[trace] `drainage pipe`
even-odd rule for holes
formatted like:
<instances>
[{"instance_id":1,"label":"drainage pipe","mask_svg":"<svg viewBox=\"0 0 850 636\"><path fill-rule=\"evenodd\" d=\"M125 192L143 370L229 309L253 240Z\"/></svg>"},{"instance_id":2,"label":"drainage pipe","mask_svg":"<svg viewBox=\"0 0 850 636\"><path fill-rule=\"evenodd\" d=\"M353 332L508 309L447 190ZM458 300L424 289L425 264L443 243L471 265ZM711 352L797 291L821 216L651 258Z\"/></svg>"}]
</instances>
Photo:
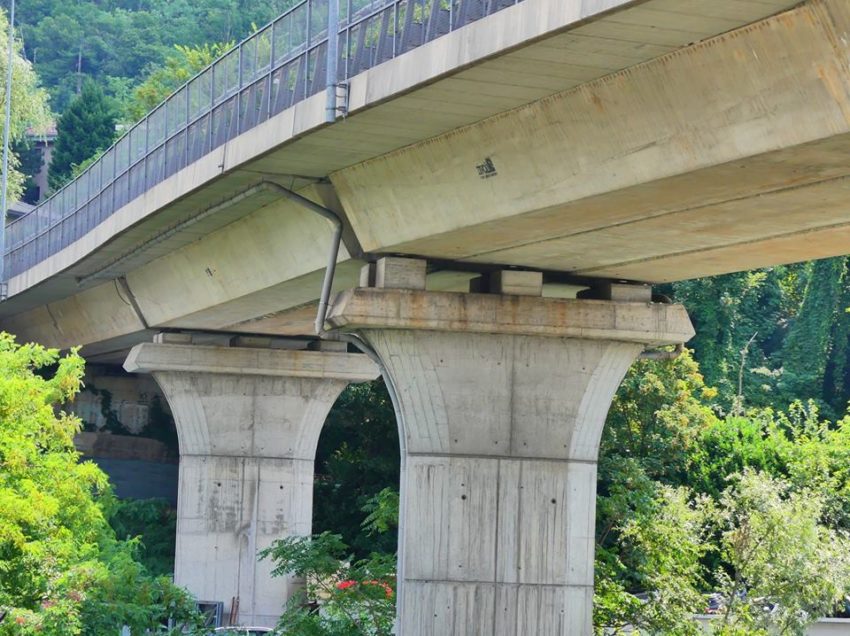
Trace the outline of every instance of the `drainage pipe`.
<instances>
[{"instance_id":1,"label":"drainage pipe","mask_svg":"<svg viewBox=\"0 0 850 636\"><path fill-rule=\"evenodd\" d=\"M335 227L320 297L315 324L316 334L321 337L326 333L324 327L329 307L329 303L343 228L342 220L336 213L274 182L262 182L267 186L293 201L331 221ZM344 333L335 333L332 338L352 345L372 360L377 366L386 386L396 418L399 434L401 470L401 480L405 479L404 465L406 461L406 441L402 410L396 387L383 362L373 347L356 334ZM399 553L397 579L403 580L403 556ZM399 532L402 531L404 520L401 514L399 520ZM404 483L400 483L401 497L405 491ZM400 502L400 511L404 509L403 502Z\"/></svg>"},{"instance_id":2,"label":"drainage pipe","mask_svg":"<svg viewBox=\"0 0 850 636\"><path fill-rule=\"evenodd\" d=\"M321 336L324 332L324 325L329 306L329 302L343 230L343 224L341 218L333 211L320 205L305 197L276 183L269 181L264 181L262 185L277 192L286 198L318 214L331 221L334 225L334 233L322 286L318 309L314 327L317 335Z\"/></svg>"}]
</instances>

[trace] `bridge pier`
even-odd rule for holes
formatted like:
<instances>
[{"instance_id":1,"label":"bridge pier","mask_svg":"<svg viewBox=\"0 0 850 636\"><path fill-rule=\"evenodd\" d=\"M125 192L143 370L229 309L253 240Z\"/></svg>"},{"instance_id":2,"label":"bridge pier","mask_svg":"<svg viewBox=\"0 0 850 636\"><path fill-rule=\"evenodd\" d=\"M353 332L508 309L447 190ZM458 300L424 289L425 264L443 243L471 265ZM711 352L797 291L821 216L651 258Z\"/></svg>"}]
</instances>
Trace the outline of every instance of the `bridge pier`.
<instances>
[{"instance_id":1,"label":"bridge pier","mask_svg":"<svg viewBox=\"0 0 850 636\"><path fill-rule=\"evenodd\" d=\"M125 363L126 371L152 373L171 406L179 437L180 455L175 581L203 601L222 601L226 617L235 598L239 600L235 624L273 626L299 582L282 577L271 578L271 561L258 562L257 553L280 537L310 534L315 451L328 410L348 383L375 379L378 369L363 355L340 352L201 346L189 344L151 343L134 346Z\"/></svg>"},{"instance_id":2,"label":"bridge pier","mask_svg":"<svg viewBox=\"0 0 850 636\"><path fill-rule=\"evenodd\" d=\"M694 333L682 306L651 303L648 289L644 301L561 300L515 295L439 293L406 290L359 288L339 294L327 320L333 328L355 334L376 351L395 390L402 435L401 517L399 535L399 635L404 636L526 635L590 636L592 624L596 466L599 441L610 402L627 369L645 347L686 342ZM520 280L513 293L534 293L534 285L525 288Z\"/></svg>"}]
</instances>

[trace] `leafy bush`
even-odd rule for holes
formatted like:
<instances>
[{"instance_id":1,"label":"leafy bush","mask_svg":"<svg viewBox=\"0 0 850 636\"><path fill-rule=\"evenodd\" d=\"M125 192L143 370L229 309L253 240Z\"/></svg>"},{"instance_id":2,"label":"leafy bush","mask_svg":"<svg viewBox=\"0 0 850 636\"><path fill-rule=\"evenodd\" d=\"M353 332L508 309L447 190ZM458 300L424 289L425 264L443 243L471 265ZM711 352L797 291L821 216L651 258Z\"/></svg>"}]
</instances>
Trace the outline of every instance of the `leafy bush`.
<instances>
[{"instance_id":1,"label":"leafy bush","mask_svg":"<svg viewBox=\"0 0 850 636\"><path fill-rule=\"evenodd\" d=\"M118 538L130 540L138 537L138 559L152 575L172 575L174 568L176 533L176 512L166 500L158 499L135 500L131 499L116 500L109 510L109 522Z\"/></svg>"},{"instance_id":2,"label":"leafy bush","mask_svg":"<svg viewBox=\"0 0 850 636\"><path fill-rule=\"evenodd\" d=\"M191 598L165 578L152 577L137 559L138 542L118 540L108 523L106 511L111 505L111 492L106 476L93 462L81 462L72 440L81 427L80 420L60 409L80 391L84 362L75 351L61 358L58 352L32 344L17 345L11 335L0 332L0 479L0 608L7 616L0 624L0 635L89 636L118 633L122 625L128 625L137 633L156 629L170 617L193 625L196 617Z\"/></svg>"},{"instance_id":3,"label":"leafy bush","mask_svg":"<svg viewBox=\"0 0 850 636\"><path fill-rule=\"evenodd\" d=\"M279 576L293 575L306 581L303 590L289 601L277 626L281 633L299 636L387 636L391 635L395 612L395 555L375 554L366 559L354 560L340 535L325 532L311 537L290 537L276 541L273 546L261 553L261 558L271 558L276 564L272 575Z\"/></svg>"}]
</instances>

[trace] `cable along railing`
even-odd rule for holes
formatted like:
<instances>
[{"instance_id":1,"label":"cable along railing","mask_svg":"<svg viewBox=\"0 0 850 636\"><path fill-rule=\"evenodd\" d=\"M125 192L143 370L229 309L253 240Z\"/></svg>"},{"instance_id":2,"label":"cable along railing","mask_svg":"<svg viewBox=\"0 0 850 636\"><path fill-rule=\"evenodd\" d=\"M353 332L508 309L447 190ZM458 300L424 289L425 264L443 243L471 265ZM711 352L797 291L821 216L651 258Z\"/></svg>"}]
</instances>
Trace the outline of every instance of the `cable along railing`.
<instances>
[{"instance_id":1,"label":"cable along railing","mask_svg":"<svg viewBox=\"0 0 850 636\"><path fill-rule=\"evenodd\" d=\"M85 171L31 211L8 225L4 250L6 280L24 272L77 240L132 200L226 142L308 97L343 83L355 75L479 19L523 0L338 0L338 15L334 15L328 0L303 0L228 51L162 102L128 131ZM328 32L337 34L337 47L328 47ZM329 52L337 51L335 82Z\"/></svg>"}]
</instances>

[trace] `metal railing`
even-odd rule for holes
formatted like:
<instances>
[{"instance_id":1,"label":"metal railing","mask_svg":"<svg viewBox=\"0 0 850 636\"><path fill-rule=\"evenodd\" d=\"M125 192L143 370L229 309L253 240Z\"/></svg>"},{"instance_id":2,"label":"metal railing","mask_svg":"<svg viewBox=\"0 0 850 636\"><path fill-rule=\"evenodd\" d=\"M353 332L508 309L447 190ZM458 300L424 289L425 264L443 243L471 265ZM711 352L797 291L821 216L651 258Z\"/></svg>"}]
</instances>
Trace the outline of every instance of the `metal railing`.
<instances>
[{"instance_id":1,"label":"metal railing","mask_svg":"<svg viewBox=\"0 0 850 636\"><path fill-rule=\"evenodd\" d=\"M338 25L329 24L329 0L302 0L269 24L235 46L177 90L127 132L80 175L27 214L8 225L4 250L6 280L22 273L80 238L130 201L223 144L304 99L328 89L327 69L334 67L328 57L328 33L337 33L337 84L390 59L522 0L338 0Z\"/></svg>"}]
</instances>

